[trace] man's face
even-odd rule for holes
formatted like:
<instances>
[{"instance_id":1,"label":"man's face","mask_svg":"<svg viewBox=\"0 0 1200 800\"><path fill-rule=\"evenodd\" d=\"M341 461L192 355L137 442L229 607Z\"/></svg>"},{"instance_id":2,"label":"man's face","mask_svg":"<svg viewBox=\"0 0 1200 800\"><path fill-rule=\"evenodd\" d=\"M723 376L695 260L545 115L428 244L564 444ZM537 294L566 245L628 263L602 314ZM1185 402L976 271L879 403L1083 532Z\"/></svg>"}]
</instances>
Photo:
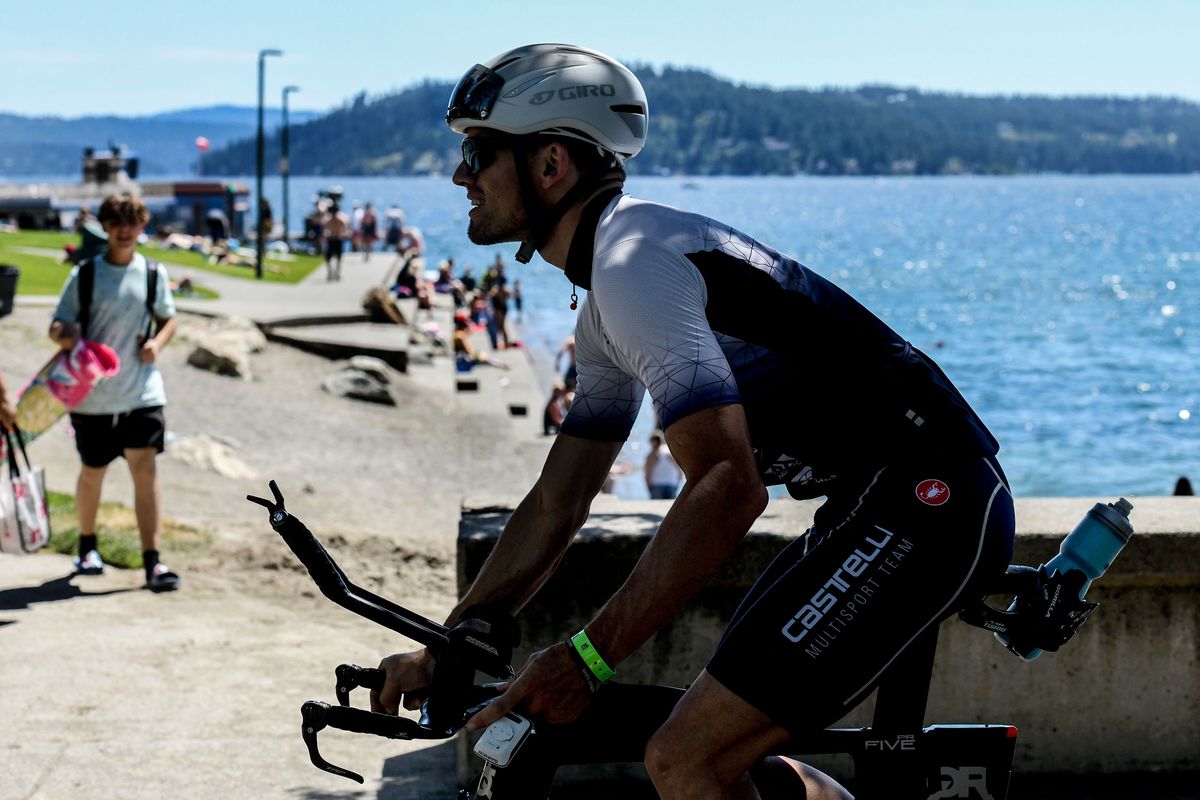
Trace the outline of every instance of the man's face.
<instances>
[{"instance_id":1,"label":"man's face","mask_svg":"<svg viewBox=\"0 0 1200 800\"><path fill-rule=\"evenodd\" d=\"M483 245L512 241L522 241L525 235L528 218L520 198L519 184L510 147L489 141L496 138L495 134L484 129L468 129L467 136L478 143L488 157L484 159L487 163L474 173L463 161L452 176L454 184L465 187L472 208L469 213L468 236L473 243Z\"/></svg>"},{"instance_id":2,"label":"man's face","mask_svg":"<svg viewBox=\"0 0 1200 800\"><path fill-rule=\"evenodd\" d=\"M109 220L104 223L103 227L108 237L109 249L119 253L131 252L136 249L137 241L144 229L145 224L135 224Z\"/></svg>"}]
</instances>

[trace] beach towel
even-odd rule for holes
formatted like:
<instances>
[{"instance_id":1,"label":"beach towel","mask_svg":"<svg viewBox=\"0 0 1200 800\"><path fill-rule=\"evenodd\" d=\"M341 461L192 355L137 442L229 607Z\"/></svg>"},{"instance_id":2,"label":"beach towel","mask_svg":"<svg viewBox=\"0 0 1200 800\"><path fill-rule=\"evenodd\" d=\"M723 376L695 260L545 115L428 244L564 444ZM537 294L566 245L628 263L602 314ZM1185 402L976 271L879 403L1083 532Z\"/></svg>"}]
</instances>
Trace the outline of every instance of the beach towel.
<instances>
[{"instance_id":1,"label":"beach towel","mask_svg":"<svg viewBox=\"0 0 1200 800\"><path fill-rule=\"evenodd\" d=\"M22 441L27 444L51 427L57 420L84 400L99 381L117 374L120 368L120 360L116 351L106 345L80 339L70 351L60 351L41 368L22 392L17 401L17 424L21 430Z\"/></svg>"}]
</instances>

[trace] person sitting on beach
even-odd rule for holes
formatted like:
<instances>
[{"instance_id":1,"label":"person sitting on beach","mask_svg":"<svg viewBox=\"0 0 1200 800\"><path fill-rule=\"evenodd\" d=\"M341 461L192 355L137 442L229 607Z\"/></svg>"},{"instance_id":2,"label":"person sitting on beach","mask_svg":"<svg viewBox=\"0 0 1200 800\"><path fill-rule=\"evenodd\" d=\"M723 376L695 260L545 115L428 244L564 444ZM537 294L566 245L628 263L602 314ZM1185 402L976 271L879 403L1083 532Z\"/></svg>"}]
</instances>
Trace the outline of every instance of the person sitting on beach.
<instances>
[{"instance_id":1,"label":"person sitting on beach","mask_svg":"<svg viewBox=\"0 0 1200 800\"><path fill-rule=\"evenodd\" d=\"M416 297L419 281L412 261L404 263L397 277L391 288L392 292L399 297Z\"/></svg>"},{"instance_id":2,"label":"person sitting on beach","mask_svg":"<svg viewBox=\"0 0 1200 800\"><path fill-rule=\"evenodd\" d=\"M476 288L477 283L473 271L473 267L468 264L463 270L458 279L462 286L465 293L472 293Z\"/></svg>"},{"instance_id":3,"label":"person sitting on beach","mask_svg":"<svg viewBox=\"0 0 1200 800\"><path fill-rule=\"evenodd\" d=\"M475 366L482 364L494 366L506 370L510 368L508 364L498 361L492 361L486 353L476 350L470 341L471 327L470 321L463 314L456 314L454 321L455 329L452 337L454 354L460 371L468 371Z\"/></svg>"},{"instance_id":4,"label":"person sitting on beach","mask_svg":"<svg viewBox=\"0 0 1200 800\"><path fill-rule=\"evenodd\" d=\"M452 293L454 289L454 281L452 276L453 262L453 258L442 260L439 264L439 268L438 275L434 283L434 291L438 293Z\"/></svg>"},{"instance_id":5,"label":"person sitting on beach","mask_svg":"<svg viewBox=\"0 0 1200 800\"><path fill-rule=\"evenodd\" d=\"M425 241L422 232L416 226L404 224L401 229L401 233L397 248L397 252L404 258L411 259L422 255L425 247Z\"/></svg>"},{"instance_id":6,"label":"person sitting on beach","mask_svg":"<svg viewBox=\"0 0 1200 800\"><path fill-rule=\"evenodd\" d=\"M560 383L556 383L552 387L550 396L543 413L543 435L553 435L558 433L570 407L571 398L568 394L566 387Z\"/></svg>"}]
</instances>

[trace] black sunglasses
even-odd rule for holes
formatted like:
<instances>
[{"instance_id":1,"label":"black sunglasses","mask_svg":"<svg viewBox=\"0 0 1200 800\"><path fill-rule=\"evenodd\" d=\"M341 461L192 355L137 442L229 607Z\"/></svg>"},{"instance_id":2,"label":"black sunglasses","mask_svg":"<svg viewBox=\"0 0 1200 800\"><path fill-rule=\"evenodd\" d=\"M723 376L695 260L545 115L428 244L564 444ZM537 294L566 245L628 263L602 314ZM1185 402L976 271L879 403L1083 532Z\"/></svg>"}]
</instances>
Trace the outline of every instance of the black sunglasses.
<instances>
[{"instance_id":1,"label":"black sunglasses","mask_svg":"<svg viewBox=\"0 0 1200 800\"><path fill-rule=\"evenodd\" d=\"M512 146L512 140L506 137L490 136L486 137L466 137L461 142L462 160L468 171L472 176L476 175L494 162L498 151Z\"/></svg>"}]
</instances>

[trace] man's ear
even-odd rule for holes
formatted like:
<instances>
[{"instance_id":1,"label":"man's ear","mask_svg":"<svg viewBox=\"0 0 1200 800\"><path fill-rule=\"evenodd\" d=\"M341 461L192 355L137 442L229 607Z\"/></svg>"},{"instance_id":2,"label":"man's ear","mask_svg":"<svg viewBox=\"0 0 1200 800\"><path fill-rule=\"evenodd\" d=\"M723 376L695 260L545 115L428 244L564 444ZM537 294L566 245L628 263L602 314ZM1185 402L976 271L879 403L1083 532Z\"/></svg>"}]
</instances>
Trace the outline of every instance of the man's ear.
<instances>
[{"instance_id":1,"label":"man's ear","mask_svg":"<svg viewBox=\"0 0 1200 800\"><path fill-rule=\"evenodd\" d=\"M571 161L569 152L561 142L552 141L541 150L542 161L541 170L543 188L549 189L564 179L567 175Z\"/></svg>"}]
</instances>

